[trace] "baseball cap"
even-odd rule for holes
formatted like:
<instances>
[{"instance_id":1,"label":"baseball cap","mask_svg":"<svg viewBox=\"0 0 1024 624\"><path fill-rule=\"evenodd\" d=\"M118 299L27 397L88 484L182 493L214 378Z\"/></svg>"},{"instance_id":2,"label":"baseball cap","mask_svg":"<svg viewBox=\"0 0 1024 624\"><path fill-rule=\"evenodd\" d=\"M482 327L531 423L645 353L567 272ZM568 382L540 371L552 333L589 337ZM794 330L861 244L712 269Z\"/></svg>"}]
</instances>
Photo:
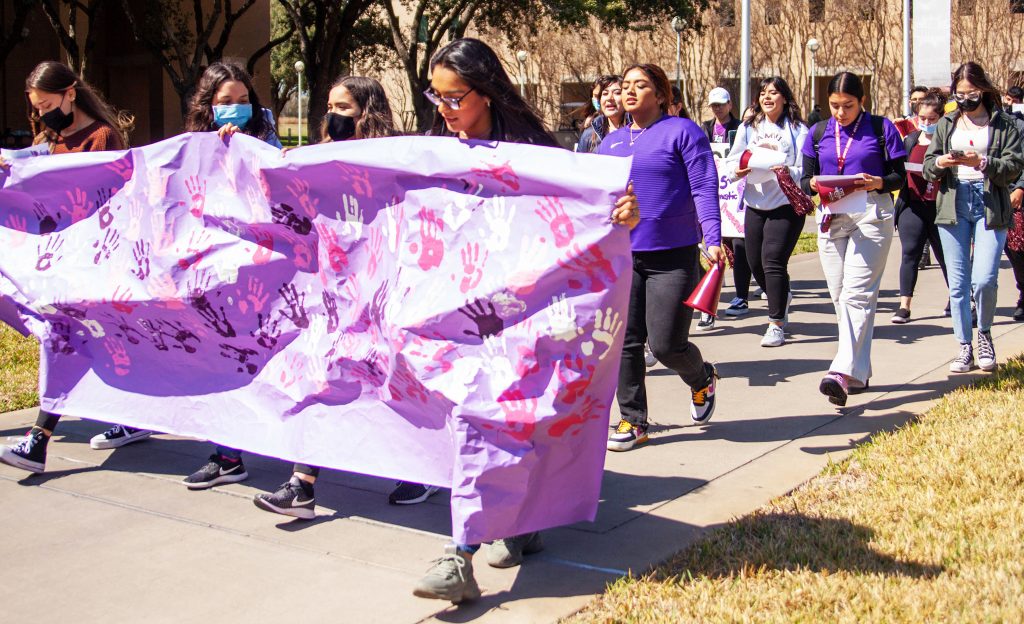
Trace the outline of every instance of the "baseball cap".
<instances>
[{"instance_id":1,"label":"baseball cap","mask_svg":"<svg viewBox=\"0 0 1024 624\"><path fill-rule=\"evenodd\" d=\"M730 102L731 98L729 92L725 89L721 87L716 87L710 91L708 98L709 104L722 104Z\"/></svg>"}]
</instances>

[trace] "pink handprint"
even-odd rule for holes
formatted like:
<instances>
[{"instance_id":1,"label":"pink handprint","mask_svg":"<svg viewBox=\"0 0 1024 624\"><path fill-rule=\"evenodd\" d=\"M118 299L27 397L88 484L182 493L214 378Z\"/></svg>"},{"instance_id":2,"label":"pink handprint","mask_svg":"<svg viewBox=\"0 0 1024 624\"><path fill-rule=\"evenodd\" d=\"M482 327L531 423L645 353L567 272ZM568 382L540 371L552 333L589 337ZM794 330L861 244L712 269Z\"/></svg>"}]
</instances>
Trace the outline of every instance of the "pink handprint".
<instances>
[{"instance_id":1,"label":"pink handprint","mask_svg":"<svg viewBox=\"0 0 1024 624\"><path fill-rule=\"evenodd\" d=\"M439 238L444 228L443 220L433 211L422 206L419 211L421 240L422 247L418 263L419 267L424 271L440 266L444 253L444 242ZM414 254L418 252L416 243L411 243L410 252Z\"/></svg>"},{"instance_id":2,"label":"pink handprint","mask_svg":"<svg viewBox=\"0 0 1024 624\"><path fill-rule=\"evenodd\" d=\"M373 197L373 189L369 177L368 169L355 167L344 163L334 163L341 171L341 176L342 180L351 184L354 192L358 195L369 197Z\"/></svg>"},{"instance_id":3,"label":"pink handprint","mask_svg":"<svg viewBox=\"0 0 1024 624\"><path fill-rule=\"evenodd\" d=\"M293 260L295 267L306 272L313 266L313 251L309 244L300 241L293 244Z\"/></svg>"},{"instance_id":4,"label":"pink handprint","mask_svg":"<svg viewBox=\"0 0 1024 624\"><path fill-rule=\"evenodd\" d=\"M265 287L262 281L258 278L250 276L247 282L247 289L244 294L244 298L240 297L238 305L240 311L244 314L251 308L253 312L262 312L269 298L269 293L265 291Z\"/></svg>"},{"instance_id":5,"label":"pink handprint","mask_svg":"<svg viewBox=\"0 0 1024 624\"><path fill-rule=\"evenodd\" d=\"M122 342L114 337L107 337L104 341L104 347L110 356L113 362L115 375L122 376L128 375L130 371L131 360Z\"/></svg>"},{"instance_id":6,"label":"pink handprint","mask_svg":"<svg viewBox=\"0 0 1024 624\"><path fill-rule=\"evenodd\" d=\"M498 402L504 414L505 422L508 428L503 431L518 441L524 441L531 438L536 426L536 411L539 403L536 398L527 399L519 390L505 393L498 397Z\"/></svg>"},{"instance_id":7,"label":"pink handprint","mask_svg":"<svg viewBox=\"0 0 1024 624\"><path fill-rule=\"evenodd\" d=\"M190 195L190 212L194 217L199 218L203 216L205 208L205 201L207 189L207 181L196 176L189 176L185 182L186 188Z\"/></svg>"},{"instance_id":8,"label":"pink handprint","mask_svg":"<svg viewBox=\"0 0 1024 624\"><path fill-rule=\"evenodd\" d=\"M41 272L49 270L55 263L62 259L61 249L63 245L63 238L59 235L47 235L45 239L37 244L37 251L38 255L37 260L36 270Z\"/></svg>"},{"instance_id":9,"label":"pink handprint","mask_svg":"<svg viewBox=\"0 0 1024 624\"><path fill-rule=\"evenodd\" d=\"M321 242L324 243L320 248L326 252L329 265L334 272L339 273L343 271L348 265L348 256L338 243L338 238L336 232L324 224L318 223L316 227Z\"/></svg>"},{"instance_id":10,"label":"pink handprint","mask_svg":"<svg viewBox=\"0 0 1024 624\"><path fill-rule=\"evenodd\" d=\"M571 414L552 423L548 431L550 437L562 437L571 430L571 435L578 435L582 429L579 426L590 420L599 418L603 412L604 406L592 397L588 396L583 401L579 407L573 410Z\"/></svg>"},{"instance_id":11,"label":"pink handprint","mask_svg":"<svg viewBox=\"0 0 1024 624\"><path fill-rule=\"evenodd\" d=\"M605 283L602 279L601 272L608 281L614 281L616 276L610 262L606 259L597 244L590 244L585 250L581 250L579 245L575 244L572 250L566 254L566 260L558 260L559 267L584 274L589 279L591 292L599 292L605 288ZM580 281L571 279L568 283L571 288L577 289L583 287Z\"/></svg>"},{"instance_id":12,"label":"pink handprint","mask_svg":"<svg viewBox=\"0 0 1024 624\"><path fill-rule=\"evenodd\" d=\"M538 202L539 207L535 212L541 219L548 223L551 231L555 238L555 243L558 248L563 248L571 243L575 235L574 226L565 211L560 199L556 197L546 197Z\"/></svg>"},{"instance_id":13,"label":"pink handprint","mask_svg":"<svg viewBox=\"0 0 1024 624\"><path fill-rule=\"evenodd\" d=\"M508 161L500 165L485 164L483 168L473 168L472 172L482 176L491 178L514 191L518 191L520 187L519 178L515 171L511 167Z\"/></svg>"},{"instance_id":14,"label":"pink handprint","mask_svg":"<svg viewBox=\"0 0 1024 624\"><path fill-rule=\"evenodd\" d=\"M84 190L78 187L73 191L67 191L66 195L68 199L71 207L63 206L64 210L70 214L72 223L76 223L88 217L91 211L93 204L89 200Z\"/></svg>"},{"instance_id":15,"label":"pink handprint","mask_svg":"<svg viewBox=\"0 0 1024 624\"><path fill-rule=\"evenodd\" d=\"M302 379L301 371L304 369L304 356L300 354L292 354L285 358L286 368L283 369L280 375L280 380L283 387L287 388L293 385Z\"/></svg>"},{"instance_id":16,"label":"pink handprint","mask_svg":"<svg viewBox=\"0 0 1024 624\"><path fill-rule=\"evenodd\" d=\"M208 244L211 237L210 233L203 230L200 230L191 232L186 248L186 257L178 260L178 266L183 270L198 266L206 255L212 250L212 244Z\"/></svg>"},{"instance_id":17,"label":"pink handprint","mask_svg":"<svg viewBox=\"0 0 1024 624\"><path fill-rule=\"evenodd\" d=\"M287 189L296 199L307 215L311 218L315 217L318 213L318 206L319 200L310 197L310 184L304 180L294 179L287 185Z\"/></svg>"},{"instance_id":18,"label":"pink handprint","mask_svg":"<svg viewBox=\"0 0 1024 624\"><path fill-rule=\"evenodd\" d=\"M367 273L371 280L375 276L381 259L383 255L383 235L377 227L370 230L369 241L369 257Z\"/></svg>"},{"instance_id":19,"label":"pink handprint","mask_svg":"<svg viewBox=\"0 0 1024 624\"><path fill-rule=\"evenodd\" d=\"M185 309L186 305L178 299L177 290L177 286L172 278L168 275L164 273L158 273L151 276L146 283L146 291L158 302L159 306L169 310L180 310Z\"/></svg>"},{"instance_id":20,"label":"pink handprint","mask_svg":"<svg viewBox=\"0 0 1024 624\"><path fill-rule=\"evenodd\" d=\"M254 264L261 265L268 263L274 251L274 243L273 236L264 230L254 229L254 236L257 247L253 257Z\"/></svg>"},{"instance_id":21,"label":"pink handprint","mask_svg":"<svg viewBox=\"0 0 1024 624\"><path fill-rule=\"evenodd\" d=\"M13 249L21 246L27 241L27 219L18 215L11 215L7 217L6 226L13 231L9 240L9 244Z\"/></svg>"},{"instance_id":22,"label":"pink handprint","mask_svg":"<svg viewBox=\"0 0 1024 624\"><path fill-rule=\"evenodd\" d=\"M558 378L565 391L561 401L568 404L572 404L585 393L591 383L595 367L589 364L585 365L581 356L573 359L572 355L565 355L562 366L556 366ZM575 373L574 378L570 382L570 376L567 372Z\"/></svg>"},{"instance_id":23,"label":"pink handprint","mask_svg":"<svg viewBox=\"0 0 1024 624\"><path fill-rule=\"evenodd\" d=\"M460 288L461 292L465 294L479 284L483 276L483 266L488 257L488 253L485 249L482 260L480 256L480 249L478 243L469 243L462 249L461 254L465 276L461 279Z\"/></svg>"},{"instance_id":24,"label":"pink handprint","mask_svg":"<svg viewBox=\"0 0 1024 624\"><path fill-rule=\"evenodd\" d=\"M133 171L133 164L127 159L120 159L106 165L105 168L109 169L122 178L126 183L132 177Z\"/></svg>"},{"instance_id":25,"label":"pink handprint","mask_svg":"<svg viewBox=\"0 0 1024 624\"><path fill-rule=\"evenodd\" d=\"M417 349L410 351L410 355L428 360L432 363L426 365L424 371L428 373L433 373L439 370L442 373L446 373L453 369L453 364L445 357L449 354L455 351L455 347L448 343L442 343L434 349L427 349L427 344L422 337L416 337L413 341Z\"/></svg>"},{"instance_id":26,"label":"pink handprint","mask_svg":"<svg viewBox=\"0 0 1024 624\"><path fill-rule=\"evenodd\" d=\"M429 398L425 388L405 366L399 366L393 373L388 388L393 398L402 402L405 398L426 404Z\"/></svg>"}]
</instances>

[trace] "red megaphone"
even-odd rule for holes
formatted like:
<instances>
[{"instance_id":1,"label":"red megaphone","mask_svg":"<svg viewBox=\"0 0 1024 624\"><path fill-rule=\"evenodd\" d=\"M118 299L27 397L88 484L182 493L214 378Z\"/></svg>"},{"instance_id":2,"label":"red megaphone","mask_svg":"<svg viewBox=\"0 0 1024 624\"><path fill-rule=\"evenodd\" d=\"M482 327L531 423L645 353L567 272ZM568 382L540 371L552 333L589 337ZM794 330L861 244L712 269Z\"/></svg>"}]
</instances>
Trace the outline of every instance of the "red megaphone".
<instances>
[{"instance_id":1,"label":"red megaphone","mask_svg":"<svg viewBox=\"0 0 1024 624\"><path fill-rule=\"evenodd\" d=\"M724 262L714 262L684 304L698 311L716 316L724 280Z\"/></svg>"}]
</instances>

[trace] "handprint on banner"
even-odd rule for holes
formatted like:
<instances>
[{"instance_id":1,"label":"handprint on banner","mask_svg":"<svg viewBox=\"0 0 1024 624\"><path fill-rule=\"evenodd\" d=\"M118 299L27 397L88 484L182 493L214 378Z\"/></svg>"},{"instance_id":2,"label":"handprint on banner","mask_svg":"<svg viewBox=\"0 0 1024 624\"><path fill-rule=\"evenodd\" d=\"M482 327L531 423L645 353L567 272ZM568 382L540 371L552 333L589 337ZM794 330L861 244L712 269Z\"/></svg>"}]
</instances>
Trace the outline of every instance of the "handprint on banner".
<instances>
[{"instance_id":1,"label":"handprint on banner","mask_svg":"<svg viewBox=\"0 0 1024 624\"><path fill-rule=\"evenodd\" d=\"M520 187L519 177L509 164L509 161L500 165L486 164L481 168L473 168L472 172L483 177L494 179L502 185L513 191L518 191Z\"/></svg>"},{"instance_id":2,"label":"handprint on banner","mask_svg":"<svg viewBox=\"0 0 1024 624\"><path fill-rule=\"evenodd\" d=\"M37 245L37 259L36 270L42 272L47 271L63 258L61 250L63 246L63 239L61 235L50 234L44 237Z\"/></svg>"},{"instance_id":3,"label":"handprint on banner","mask_svg":"<svg viewBox=\"0 0 1024 624\"><path fill-rule=\"evenodd\" d=\"M274 320L272 312L265 316L261 313L257 313L258 328L250 332L250 335L255 338L260 346L272 351L276 346L282 330L279 326L281 320Z\"/></svg>"},{"instance_id":4,"label":"handprint on banner","mask_svg":"<svg viewBox=\"0 0 1024 624\"><path fill-rule=\"evenodd\" d=\"M488 228L478 228L478 234L484 241L487 249L493 252L501 252L506 250L510 242L512 228L515 212L515 206L508 206L505 196L496 196L490 200L490 210L485 210L484 215Z\"/></svg>"},{"instance_id":5,"label":"handprint on banner","mask_svg":"<svg viewBox=\"0 0 1024 624\"><path fill-rule=\"evenodd\" d=\"M109 227L113 222L114 216L112 211L119 210L121 205L111 205L111 199L114 189L99 188L96 192L97 196L98 216L99 225L101 230Z\"/></svg>"},{"instance_id":6,"label":"handprint on banner","mask_svg":"<svg viewBox=\"0 0 1024 624\"><path fill-rule=\"evenodd\" d=\"M566 295L563 294L552 298L551 303L547 308L552 338L564 342L569 342L584 334L584 330L577 326L575 308L572 303L566 299Z\"/></svg>"},{"instance_id":7,"label":"handprint on banner","mask_svg":"<svg viewBox=\"0 0 1024 624\"><path fill-rule=\"evenodd\" d=\"M147 338L137 329L123 316L117 316L109 314L105 314L106 318L114 325L116 329L114 335L125 340L134 345L138 345L141 341Z\"/></svg>"},{"instance_id":8,"label":"handprint on banner","mask_svg":"<svg viewBox=\"0 0 1024 624\"><path fill-rule=\"evenodd\" d=\"M516 373L511 360L508 356L506 339L502 336L490 336L484 339L484 354L483 367L488 373L487 378L492 387L499 393L503 392L512 386L519 378Z\"/></svg>"},{"instance_id":9,"label":"handprint on banner","mask_svg":"<svg viewBox=\"0 0 1024 624\"><path fill-rule=\"evenodd\" d=\"M558 439L568 433L574 437L582 431L582 425L588 421L599 418L606 411L603 404L591 396L586 396L578 407L573 410L569 415L552 422L548 430L548 436Z\"/></svg>"},{"instance_id":10,"label":"handprint on banner","mask_svg":"<svg viewBox=\"0 0 1024 624\"><path fill-rule=\"evenodd\" d=\"M532 437L536 426L536 411L538 407L538 400L534 398L526 398L519 390L502 393L498 398L498 403L504 415L506 428L502 431L518 441L526 441Z\"/></svg>"},{"instance_id":11,"label":"handprint on banner","mask_svg":"<svg viewBox=\"0 0 1024 624\"><path fill-rule=\"evenodd\" d=\"M461 251L461 256L465 275L461 280L460 285L460 289L463 294L467 293L478 285L483 277L483 267L489 255L485 248L482 260L480 253L480 247L478 243L469 243Z\"/></svg>"},{"instance_id":12,"label":"handprint on banner","mask_svg":"<svg viewBox=\"0 0 1024 624\"><path fill-rule=\"evenodd\" d=\"M183 350L187 353L192 354L196 353L200 341L199 337L180 322L176 321L161 321L157 320L150 323L165 336L173 340L176 344L172 345L172 348ZM189 343L190 340L195 341L195 345Z\"/></svg>"},{"instance_id":13,"label":"handprint on banner","mask_svg":"<svg viewBox=\"0 0 1024 624\"><path fill-rule=\"evenodd\" d=\"M328 262L332 270L336 273L342 272L348 265L348 256L338 243L338 237L336 232L326 224L318 223L316 227L321 243L321 247L326 253Z\"/></svg>"},{"instance_id":14,"label":"handprint on banner","mask_svg":"<svg viewBox=\"0 0 1024 624\"><path fill-rule=\"evenodd\" d=\"M538 201L539 208L534 211L542 220L546 222L555 238L555 243L558 248L563 248L571 244L575 236L575 231L571 220L566 213L561 201L558 197L546 197Z\"/></svg>"},{"instance_id":15,"label":"handprint on banner","mask_svg":"<svg viewBox=\"0 0 1024 624\"><path fill-rule=\"evenodd\" d=\"M28 226L27 221L24 217L17 215L9 215L6 221L6 227L12 231L9 241L9 247L14 248L22 247L27 239L27 230Z\"/></svg>"},{"instance_id":16,"label":"handprint on banner","mask_svg":"<svg viewBox=\"0 0 1024 624\"><path fill-rule=\"evenodd\" d=\"M294 208L286 204L282 203L271 207L273 223L285 226L297 234L304 236L309 234L312 230L313 224L309 217L299 215L294 212Z\"/></svg>"},{"instance_id":17,"label":"handprint on banner","mask_svg":"<svg viewBox=\"0 0 1024 624\"><path fill-rule=\"evenodd\" d=\"M591 292L600 292L606 288L605 279L613 283L615 279L615 274L610 262L604 256L597 244L588 245L585 250L581 250L579 245L575 244L572 250L566 253L566 260L559 259L557 264L564 269L584 274L588 279ZM568 283L571 288L576 289L582 288L583 284L578 280L570 279Z\"/></svg>"},{"instance_id":18,"label":"handprint on banner","mask_svg":"<svg viewBox=\"0 0 1024 624\"><path fill-rule=\"evenodd\" d=\"M72 223L77 223L88 217L91 212L93 206L92 202L88 201L88 197L83 189L77 188L73 191L67 191L66 195L70 204L62 206L65 212L70 215Z\"/></svg>"},{"instance_id":19,"label":"handprint on banner","mask_svg":"<svg viewBox=\"0 0 1024 624\"><path fill-rule=\"evenodd\" d=\"M104 260L109 260L112 254L120 245L120 234L118 230L114 229L107 229L102 240L96 240L91 247L98 250L93 259L94 264L98 265Z\"/></svg>"},{"instance_id":20,"label":"handprint on banner","mask_svg":"<svg viewBox=\"0 0 1024 624\"><path fill-rule=\"evenodd\" d=\"M138 324L149 333L149 340L158 351L169 351L170 347L166 344L166 336L159 330L158 321L153 321L146 319L139 319Z\"/></svg>"},{"instance_id":21,"label":"handprint on banner","mask_svg":"<svg viewBox=\"0 0 1024 624\"><path fill-rule=\"evenodd\" d=\"M126 182L131 179L134 169L133 163L127 158L122 158L106 165L105 168L113 172L120 177Z\"/></svg>"},{"instance_id":22,"label":"handprint on banner","mask_svg":"<svg viewBox=\"0 0 1024 624\"><path fill-rule=\"evenodd\" d=\"M130 372L131 360L122 342L114 337L106 337L103 343L105 349L112 359L115 374L119 376L127 376Z\"/></svg>"},{"instance_id":23,"label":"handprint on banner","mask_svg":"<svg viewBox=\"0 0 1024 624\"><path fill-rule=\"evenodd\" d=\"M564 390L564 395L560 397L561 401L568 404L575 403L578 398L582 397L589 387L596 369L594 365L588 364L580 357L573 358L572 354L567 354L561 363L556 364L558 378Z\"/></svg>"},{"instance_id":24,"label":"handprint on banner","mask_svg":"<svg viewBox=\"0 0 1024 624\"><path fill-rule=\"evenodd\" d=\"M180 310L186 307L178 298L177 289L177 285L172 277L165 273L157 273L151 275L146 282L146 290L156 301L156 305L169 310Z\"/></svg>"},{"instance_id":25,"label":"handprint on banner","mask_svg":"<svg viewBox=\"0 0 1024 624\"><path fill-rule=\"evenodd\" d=\"M428 343L422 338L418 336L413 339L414 349L410 351L410 355L428 362L421 369L428 374L432 374L439 371L443 374L452 370L453 364L447 356L456 352L455 346L449 343L442 343L438 345L435 350L432 346L428 350Z\"/></svg>"},{"instance_id":26,"label":"handprint on banner","mask_svg":"<svg viewBox=\"0 0 1024 624\"><path fill-rule=\"evenodd\" d=\"M216 309L213 304L209 301L206 290L209 284L210 278L205 269L195 276L188 289L189 303L203 319L207 325L223 337L228 338L236 337L236 333L232 325L228 320L223 305Z\"/></svg>"},{"instance_id":27,"label":"handprint on banner","mask_svg":"<svg viewBox=\"0 0 1024 624\"><path fill-rule=\"evenodd\" d=\"M508 284L516 295L523 296L531 294L536 288L537 283L543 275L543 269L531 268L543 266L541 259L547 257L547 249L539 240L529 235L524 235L521 240L519 255L520 260L525 266L508 277Z\"/></svg>"},{"instance_id":28,"label":"handprint on banner","mask_svg":"<svg viewBox=\"0 0 1024 624\"><path fill-rule=\"evenodd\" d=\"M327 290L322 290L322 299L327 319L327 333L334 333L339 327L339 318L337 306L337 302L334 295Z\"/></svg>"},{"instance_id":29,"label":"handprint on banner","mask_svg":"<svg viewBox=\"0 0 1024 624\"><path fill-rule=\"evenodd\" d=\"M128 226L124 233L127 239L134 240L138 239L141 235L142 216L144 212L143 205L136 197L131 197L128 201L128 213L129 217Z\"/></svg>"},{"instance_id":30,"label":"handprint on banner","mask_svg":"<svg viewBox=\"0 0 1024 624\"><path fill-rule=\"evenodd\" d=\"M151 269L150 260L151 244L143 240L139 240L135 245L133 249L133 255L135 260L136 266L131 272L134 276L140 280L145 280L150 274Z\"/></svg>"},{"instance_id":31,"label":"handprint on banner","mask_svg":"<svg viewBox=\"0 0 1024 624\"><path fill-rule=\"evenodd\" d=\"M404 362L396 366L392 374L388 385L388 389L393 399L399 401L410 400L425 404L428 402L429 398L428 390L416 377Z\"/></svg>"},{"instance_id":32,"label":"handprint on banner","mask_svg":"<svg viewBox=\"0 0 1024 624\"><path fill-rule=\"evenodd\" d=\"M74 354L75 350L71 343L71 326L65 321L59 320L51 323L50 332L47 338L47 342L51 353L57 354L68 355Z\"/></svg>"},{"instance_id":33,"label":"handprint on banner","mask_svg":"<svg viewBox=\"0 0 1024 624\"><path fill-rule=\"evenodd\" d=\"M350 184L356 194L368 198L372 198L373 194L373 189L367 169L353 166L345 163L336 162L335 165L341 172L340 177L342 181Z\"/></svg>"},{"instance_id":34,"label":"handprint on banner","mask_svg":"<svg viewBox=\"0 0 1024 624\"><path fill-rule=\"evenodd\" d=\"M309 320L304 305L305 293L298 293L294 284L288 283L284 283L278 291L289 309L280 311L281 315L290 320L297 328L304 329L309 327Z\"/></svg>"},{"instance_id":35,"label":"handprint on banner","mask_svg":"<svg viewBox=\"0 0 1024 624\"><path fill-rule=\"evenodd\" d=\"M420 220L421 248L414 242L410 245L409 249L412 254L420 253L418 264L422 271L427 271L441 265L444 253L444 243L441 237L444 227L443 221L437 216L435 212L422 206L418 213Z\"/></svg>"},{"instance_id":36,"label":"handprint on banner","mask_svg":"<svg viewBox=\"0 0 1024 624\"><path fill-rule=\"evenodd\" d=\"M307 271L311 270L314 264L313 254L313 250L310 245L302 241L296 241L292 247L293 255L293 263L300 271Z\"/></svg>"},{"instance_id":37,"label":"handprint on banner","mask_svg":"<svg viewBox=\"0 0 1024 624\"><path fill-rule=\"evenodd\" d=\"M140 304L133 305L127 302L131 301L131 291L129 287L116 286L110 302L113 308L121 313L131 315Z\"/></svg>"},{"instance_id":38,"label":"handprint on banner","mask_svg":"<svg viewBox=\"0 0 1024 624\"><path fill-rule=\"evenodd\" d=\"M252 349L241 347L237 347L227 343L222 343L218 345L221 348L220 355L227 359L237 361L239 365L236 371L248 373L250 375L255 375L258 370L258 366L249 360L254 357L258 356L258 352Z\"/></svg>"},{"instance_id":39,"label":"handprint on banner","mask_svg":"<svg viewBox=\"0 0 1024 624\"><path fill-rule=\"evenodd\" d=\"M244 291L239 288L238 295L239 296L238 307L241 313L246 314L250 309L255 312L261 312L269 299L269 293L265 291L264 283L258 277L250 276L247 282L247 286Z\"/></svg>"},{"instance_id":40,"label":"handprint on banner","mask_svg":"<svg viewBox=\"0 0 1024 624\"><path fill-rule=\"evenodd\" d=\"M195 175L186 178L185 183L186 189L190 196L190 204L189 211L192 216L198 218L202 218L205 210L205 204L207 189L207 181Z\"/></svg>"},{"instance_id":41,"label":"handprint on banner","mask_svg":"<svg viewBox=\"0 0 1024 624\"><path fill-rule=\"evenodd\" d=\"M594 342L606 346L599 356L601 361L609 354L616 335L621 331L623 324L619 313L609 307L604 311L597 309L595 315L595 323L591 335L593 341L586 341L581 345L581 349L586 356L592 355L594 350Z\"/></svg>"},{"instance_id":42,"label":"handprint on banner","mask_svg":"<svg viewBox=\"0 0 1024 624\"><path fill-rule=\"evenodd\" d=\"M39 234L44 235L51 234L57 230L59 221L62 219L62 214L58 211L56 216L51 216L44 204L38 202L34 202L33 207L33 211L39 222Z\"/></svg>"},{"instance_id":43,"label":"handprint on banner","mask_svg":"<svg viewBox=\"0 0 1024 624\"><path fill-rule=\"evenodd\" d=\"M305 363L305 355L298 353L294 353L284 356L282 364L284 364L279 377L282 388L289 388L297 382L303 379L302 373Z\"/></svg>"},{"instance_id":44,"label":"handprint on banner","mask_svg":"<svg viewBox=\"0 0 1024 624\"><path fill-rule=\"evenodd\" d=\"M497 315L495 307L490 301L478 299L474 301L468 301L466 305L457 310L475 323L478 332L473 332L469 330L464 330L464 334L482 339L499 334L504 328L504 320ZM490 309L485 309L485 304Z\"/></svg>"},{"instance_id":45,"label":"handprint on banner","mask_svg":"<svg viewBox=\"0 0 1024 624\"><path fill-rule=\"evenodd\" d=\"M336 211L335 216L337 220L352 223L357 223L361 224L365 223L364 214L356 197L345 194L342 198L342 207L340 211Z\"/></svg>"},{"instance_id":46,"label":"handprint on banner","mask_svg":"<svg viewBox=\"0 0 1024 624\"><path fill-rule=\"evenodd\" d=\"M361 383L374 388L382 388L387 381L390 367L386 356L374 350L369 353L366 357L360 360L352 362L348 368L347 372L353 378ZM342 350L346 353L351 353L351 350Z\"/></svg>"},{"instance_id":47,"label":"handprint on banner","mask_svg":"<svg viewBox=\"0 0 1024 624\"><path fill-rule=\"evenodd\" d=\"M87 329L92 337L97 339L102 338L106 335L104 330L102 324L95 320L83 318L79 322Z\"/></svg>"},{"instance_id":48,"label":"handprint on banner","mask_svg":"<svg viewBox=\"0 0 1024 624\"><path fill-rule=\"evenodd\" d=\"M211 234L205 230L193 230L190 234L189 239L184 252L185 257L180 258L177 263L178 267L184 270L198 266L202 261L210 252L213 246L210 242Z\"/></svg>"},{"instance_id":49,"label":"handprint on banner","mask_svg":"<svg viewBox=\"0 0 1024 624\"><path fill-rule=\"evenodd\" d=\"M368 242L369 246L369 255L367 271L368 278L374 279L380 262L383 256L383 235L377 227L370 229Z\"/></svg>"},{"instance_id":50,"label":"handprint on banner","mask_svg":"<svg viewBox=\"0 0 1024 624\"><path fill-rule=\"evenodd\" d=\"M385 208L386 225L385 230L389 251L393 254L397 254L401 240L401 231L404 220L404 206L398 202L398 198L392 198L392 201ZM416 253L413 248L412 253Z\"/></svg>"},{"instance_id":51,"label":"handprint on banner","mask_svg":"<svg viewBox=\"0 0 1024 624\"><path fill-rule=\"evenodd\" d=\"M272 234L258 228L253 228L252 230L256 245L256 249L253 256L253 263L258 266L268 263L274 251L274 240Z\"/></svg>"},{"instance_id":52,"label":"handprint on banner","mask_svg":"<svg viewBox=\"0 0 1024 624\"><path fill-rule=\"evenodd\" d=\"M169 248L174 243L176 218L170 212L166 212L158 209L153 209L150 214L150 223L153 234L153 244L156 252L160 253Z\"/></svg>"},{"instance_id":53,"label":"handprint on banner","mask_svg":"<svg viewBox=\"0 0 1024 624\"><path fill-rule=\"evenodd\" d=\"M293 179L287 186L287 190L293 195L305 213L310 219L315 218L319 211L318 208L319 200L311 197L310 192L311 188L309 183L303 180Z\"/></svg>"}]
</instances>

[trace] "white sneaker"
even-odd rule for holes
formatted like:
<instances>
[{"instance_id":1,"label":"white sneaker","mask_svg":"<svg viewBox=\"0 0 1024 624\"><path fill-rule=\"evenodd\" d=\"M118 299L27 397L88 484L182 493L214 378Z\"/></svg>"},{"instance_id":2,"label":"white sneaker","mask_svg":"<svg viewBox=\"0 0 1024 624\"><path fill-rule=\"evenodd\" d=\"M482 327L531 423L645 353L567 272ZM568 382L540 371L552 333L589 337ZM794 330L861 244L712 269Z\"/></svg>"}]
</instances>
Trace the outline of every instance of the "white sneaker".
<instances>
[{"instance_id":1,"label":"white sneaker","mask_svg":"<svg viewBox=\"0 0 1024 624\"><path fill-rule=\"evenodd\" d=\"M995 351L990 332L978 332L978 351L977 362L980 369L986 372L990 372L996 369L997 363Z\"/></svg>"},{"instance_id":2,"label":"white sneaker","mask_svg":"<svg viewBox=\"0 0 1024 624\"><path fill-rule=\"evenodd\" d=\"M767 295L765 291L759 288L755 291L754 296L762 300L767 300Z\"/></svg>"},{"instance_id":3,"label":"white sneaker","mask_svg":"<svg viewBox=\"0 0 1024 624\"><path fill-rule=\"evenodd\" d=\"M650 349L649 344L645 343L644 346L644 359L646 367L650 368L656 365L659 362Z\"/></svg>"},{"instance_id":4,"label":"white sneaker","mask_svg":"<svg viewBox=\"0 0 1024 624\"><path fill-rule=\"evenodd\" d=\"M770 322L765 334L760 343L762 347L777 347L785 345L785 334L782 326Z\"/></svg>"},{"instance_id":5,"label":"white sneaker","mask_svg":"<svg viewBox=\"0 0 1024 624\"><path fill-rule=\"evenodd\" d=\"M966 373L973 369L975 364L972 345L969 343L962 343L959 354L956 358L951 361L949 368L950 371L956 373Z\"/></svg>"}]
</instances>

